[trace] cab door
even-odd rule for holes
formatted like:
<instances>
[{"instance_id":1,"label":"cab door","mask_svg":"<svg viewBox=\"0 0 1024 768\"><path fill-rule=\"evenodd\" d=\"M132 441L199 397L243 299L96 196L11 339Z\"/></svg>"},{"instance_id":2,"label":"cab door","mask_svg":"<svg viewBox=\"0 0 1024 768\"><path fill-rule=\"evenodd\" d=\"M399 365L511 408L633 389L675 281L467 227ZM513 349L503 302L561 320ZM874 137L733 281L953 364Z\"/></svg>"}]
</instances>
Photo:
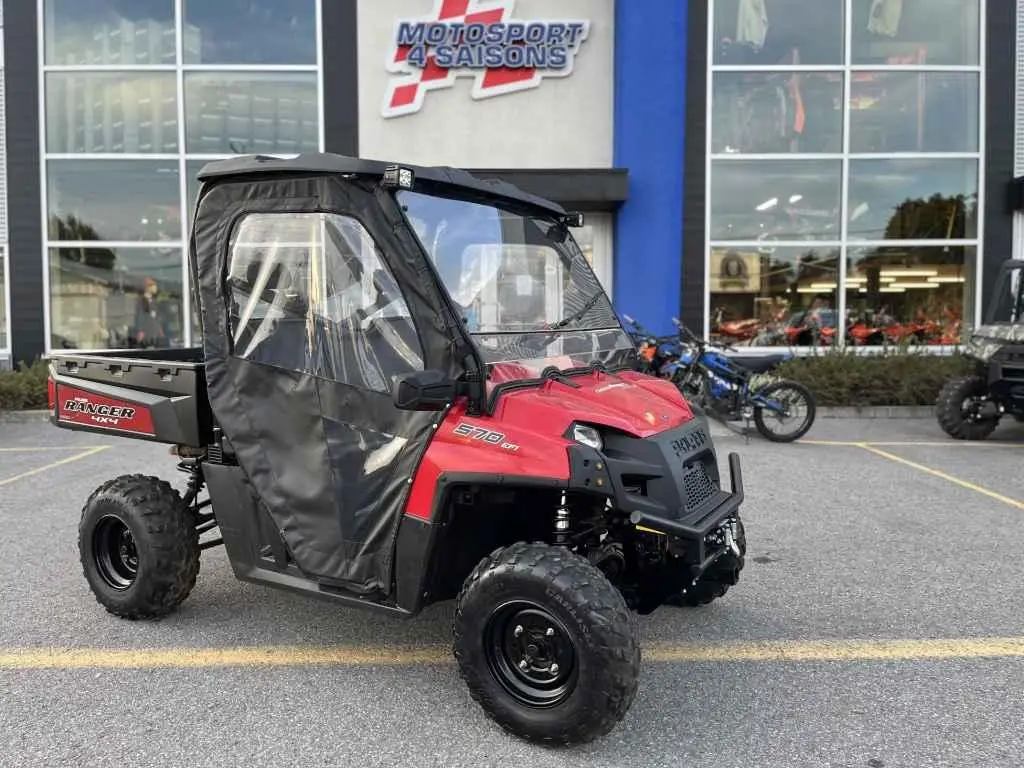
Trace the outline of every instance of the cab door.
<instances>
[{"instance_id":1,"label":"cab door","mask_svg":"<svg viewBox=\"0 0 1024 768\"><path fill-rule=\"evenodd\" d=\"M391 592L394 543L412 478L442 413L400 410L392 403L394 377L432 367L456 375L450 345L430 319L439 316L433 290L412 262L418 252L408 250L371 190L344 190L322 178L316 181L275 181L212 190L201 202L197 219L197 249L208 385L214 414L236 452L241 466L300 568L309 577L381 599ZM222 259L222 291L212 289L219 271L204 259L203 215L221 228L216 238Z\"/></svg>"}]
</instances>

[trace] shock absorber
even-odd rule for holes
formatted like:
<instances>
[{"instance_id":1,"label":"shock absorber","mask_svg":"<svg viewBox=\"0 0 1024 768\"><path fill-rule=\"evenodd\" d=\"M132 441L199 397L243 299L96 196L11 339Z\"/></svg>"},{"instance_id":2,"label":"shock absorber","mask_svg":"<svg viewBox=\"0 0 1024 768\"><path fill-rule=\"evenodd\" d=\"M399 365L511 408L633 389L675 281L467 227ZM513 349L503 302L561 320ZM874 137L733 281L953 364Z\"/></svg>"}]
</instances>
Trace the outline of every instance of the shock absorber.
<instances>
[{"instance_id":1,"label":"shock absorber","mask_svg":"<svg viewBox=\"0 0 1024 768\"><path fill-rule=\"evenodd\" d=\"M556 510L555 519L555 540L556 544L564 544L568 539L568 533L570 526L570 514L567 505L566 495L563 491L561 495L559 508Z\"/></svg>"}]
</instances>

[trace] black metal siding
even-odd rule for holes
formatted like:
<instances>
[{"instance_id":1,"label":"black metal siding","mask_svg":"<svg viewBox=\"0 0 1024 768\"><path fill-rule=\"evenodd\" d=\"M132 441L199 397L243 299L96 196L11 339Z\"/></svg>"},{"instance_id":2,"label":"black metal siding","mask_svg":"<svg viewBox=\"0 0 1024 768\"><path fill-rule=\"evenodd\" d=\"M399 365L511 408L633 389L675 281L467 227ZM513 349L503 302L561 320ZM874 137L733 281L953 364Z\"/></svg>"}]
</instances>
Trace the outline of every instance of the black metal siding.
<instances>
[{"instance_id":1,"label":"black metal siding","mask_svg":"<svg viewBox=\"0 0 1024 768\"><path fill-rule=\"evenodd\" d=\"M4 84L6 95L5 131L6 135L9 238L9 273L11 301L12 362L29 361L43 354L45 347L44 298L42 248L38 84L38 60L36 3L20 0L16 2L5 2L3 31L5 51Z\"/></svg>"}]
</instances>

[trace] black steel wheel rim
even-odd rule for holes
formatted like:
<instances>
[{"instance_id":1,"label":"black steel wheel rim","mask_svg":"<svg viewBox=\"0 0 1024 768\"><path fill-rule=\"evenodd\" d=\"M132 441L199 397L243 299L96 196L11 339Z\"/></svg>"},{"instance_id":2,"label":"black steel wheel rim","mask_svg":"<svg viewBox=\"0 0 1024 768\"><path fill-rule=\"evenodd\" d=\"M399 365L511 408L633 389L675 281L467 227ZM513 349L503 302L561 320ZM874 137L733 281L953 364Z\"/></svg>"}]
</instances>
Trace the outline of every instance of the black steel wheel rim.
<instances>
[{"instance_id":1,"label":"black steel wheel rim","mask_svg":"<svg viewBox=\"0 0 1024 768\"><path fill-rule=\"evenodd\" d=\"M578 680L577 654L575 641L563 623L545 608L531 601L518 600L504 603L493 610L485 626L483 636L486 660L491 673L508 694L521 704L533 708L544 708L554 706L565 700L575 688Z\"/></svg>"},{"instance_id":2,"label":"black steel wheel rim","mask_svg":"<svg viewBox=\"0 0 1024 768\"><path fill-rule=\"evenodd\" d=\"M98 521L92 535L92 550L93 558L100 576L106 584L114 590L123 591L129 589L135 581L138 570L138 554L134 539L130 530L122 519L109 514Z\"/></svg>"}]
</instances>

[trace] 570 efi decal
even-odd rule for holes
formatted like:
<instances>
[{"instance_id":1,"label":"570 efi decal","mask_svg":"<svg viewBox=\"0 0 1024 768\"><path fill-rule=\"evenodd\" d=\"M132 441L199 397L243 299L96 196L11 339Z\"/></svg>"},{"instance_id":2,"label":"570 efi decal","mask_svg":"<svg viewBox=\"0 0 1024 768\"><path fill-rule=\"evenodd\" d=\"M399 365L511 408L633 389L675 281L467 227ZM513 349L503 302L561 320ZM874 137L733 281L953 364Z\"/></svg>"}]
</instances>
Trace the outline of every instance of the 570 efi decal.
<instances>
[{"instance_id":1,"label":"570 efi decal","mask_svg":"<svg viewBox=\"0 0 1024 768\"><path fill-rule=\"evenodd\" d=\"M506 435L503 433L476 426L465 422L461 422L453 429L453 434L477 440L481 440L486 443L498 446L506 450L517 451L521 447L514 443L506 441Z\"/></svg>"}]
</instances>

